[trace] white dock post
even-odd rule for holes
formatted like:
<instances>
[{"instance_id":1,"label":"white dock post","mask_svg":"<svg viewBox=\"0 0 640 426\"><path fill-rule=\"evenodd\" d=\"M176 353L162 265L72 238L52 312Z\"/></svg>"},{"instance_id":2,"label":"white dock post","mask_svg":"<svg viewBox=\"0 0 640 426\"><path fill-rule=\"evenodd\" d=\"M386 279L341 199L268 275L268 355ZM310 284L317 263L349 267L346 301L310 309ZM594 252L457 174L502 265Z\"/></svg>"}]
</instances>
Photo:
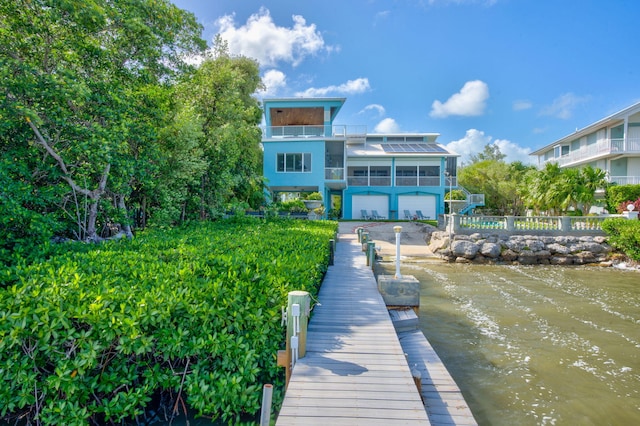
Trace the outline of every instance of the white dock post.
<instances>
[{"instance_id":1,"label":"white dock post","mask_svg":"<svg viewBox=\"0 0 640 426\"><path fill-rule=\"evenodd\" d=\"M399 279L403 278L402 277L400 270L400 243L402 227L400 226L394 226L393 229L395 233L396 239L396 267L395 278Z\"/></svg>"}]
</instances>

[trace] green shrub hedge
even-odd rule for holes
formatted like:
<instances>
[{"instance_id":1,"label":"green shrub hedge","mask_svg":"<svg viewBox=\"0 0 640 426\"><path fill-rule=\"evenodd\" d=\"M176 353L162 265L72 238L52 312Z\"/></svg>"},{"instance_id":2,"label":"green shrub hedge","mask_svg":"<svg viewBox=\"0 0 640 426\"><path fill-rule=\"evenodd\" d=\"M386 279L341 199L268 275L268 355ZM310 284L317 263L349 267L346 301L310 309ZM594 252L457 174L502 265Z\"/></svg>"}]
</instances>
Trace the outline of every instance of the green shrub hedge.
<instances>
[{"instance_id":1,"label":"green shrub hedge","mask_svg":"<svg viewBox=\"0 0 640 426\"><path fill-rule=\"evenodd\" d=\"M640 220L630 220L623 218L613 218L604 220L601 227L608 235L609 243L615 248L622 251L630 258L637 261L640 261Z\"/></svg>"},{"instance_id":2,"label":"green shrub hedge","mask_svg":"<svg viewBox=\"0 0 640 426\"><path fill-rule=\"evenodd\" d=\"M328 264L328 242L338 228L336 222L242 219L235 219L174 230L143 232L132 241L109 242L101 245L69 244L58 248L59 253L46 262L17 268L10 285L0 290L0 418L11 421L19 416L30 422L67 425L126 421L141 416L152 401L164 401L164 407L189 407L199 414L234 422L246 414L252 415L259 412L262 384L282 385L283 371L276 366L276 352L284 343L284 331L280 324L280 310L290 290L305 290L315 294Z\"/></svg>"}]
</instances>

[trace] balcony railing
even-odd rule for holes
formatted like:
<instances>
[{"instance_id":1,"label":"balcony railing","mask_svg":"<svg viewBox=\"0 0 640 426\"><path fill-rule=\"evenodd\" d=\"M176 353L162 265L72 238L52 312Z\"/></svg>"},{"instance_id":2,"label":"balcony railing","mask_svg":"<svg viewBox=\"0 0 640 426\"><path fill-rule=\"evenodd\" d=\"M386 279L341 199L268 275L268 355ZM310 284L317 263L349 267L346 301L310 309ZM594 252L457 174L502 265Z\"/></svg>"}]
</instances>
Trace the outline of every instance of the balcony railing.
<instances>
[{"instance_id":1,"label":"balcony railing","mask_svg":"<svg viewBox=\"0 0 640 426\"><path fill-rule=\"evenodd\" d=\"M328 180L344 180L344 168L325 168L325 179Z\"/></svg>"},{"instance_id":2,"label":"balcony railing","mask_svg":"<svg viewBox=\"0 0 640 426\"><path fill-rule=\"evenodd\" d=\"M581 147L579 150L572 151L568 154L558 158L550 158L544 162L557 162L561 167L572 163L581 162L612 154L621 154L625 153L634 154L640 154L640 138L630 138L624 139L620 138L618 139L602 139L594 144Z\"/></svg>"},{"instance_id":3,"label":"balcony railing","mask_svg":"<svg viewBox=\"0 0 640 426\"><path fill-rule=\"evenodd\" d=\"M391 186L391 177L389 176L377 177L373 176L369 177L365 176L348 176L348 186Z\"/></svg>"},{"instance_id":4,"label":"balcony railing","mask_svg":"<svg viewBox=\"0 0 640 426\"><path fill-rule=\"evenodd\" d=\"M609 178L609 182L618 184L619 185L636 185L640 184L640 176L610 176Z\"/></svg>"},{"instance_id":5,"label":"balcony railing","mask_svg":"<svg viewBox=\"0 0 640 426\"><path fill-rule=\"evenodd\" d=\"M353 137L358 138L363 138L366 134L366 126L344 125L325 126L323 125L290 125L288 126L266 126L262 128L263 138L301 138L324 137L347 138Z\"/></svg>"},{"instance_id":6,"label":"balcony railing","mask_svg":"<svg viewBox=\"0 0 640 426\"><path fill-rule=\"evenodd\" d=\"M396 176L396 186L440 186L440 177L437 176L433 177L415 177L417 176L404 177Z\"/></svg>"}]
</instances>

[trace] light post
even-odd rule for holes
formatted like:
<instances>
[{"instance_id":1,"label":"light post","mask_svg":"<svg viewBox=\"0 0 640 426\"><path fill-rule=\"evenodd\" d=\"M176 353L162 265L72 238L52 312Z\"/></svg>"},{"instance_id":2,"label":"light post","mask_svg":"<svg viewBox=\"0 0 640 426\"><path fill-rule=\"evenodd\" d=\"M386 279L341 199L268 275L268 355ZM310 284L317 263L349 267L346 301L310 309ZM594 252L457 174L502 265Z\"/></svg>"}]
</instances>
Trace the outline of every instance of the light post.
<instances>
[{"instance_id":1,"label":"light post","mask_svg":"<svg viewBox=\"0 0 640 426\"><path fill-rule=\"evenodd\" d=\"M401 279L402 277L400 270L400 240L402 228L401 226L394 226L393 229L395 233L396 239L396 267L395 278L397 279Z\"/></svg>"},{"instance_id":2,"label":"light post","mask_svg":"<svg viewBox=\"0 0 640 426\"><path fill-rule=\"evenodd\" d=\"M452 207L453 206L452 201L452 177L449 172L445 170L444 175L448 179L449 191L448 196L449 194L449 213L447 222L449 234L449 245L450 251L452 246L452 230L453 226ZM446 201L446 196L445 199Z\"/></svg>"}]
</instances>

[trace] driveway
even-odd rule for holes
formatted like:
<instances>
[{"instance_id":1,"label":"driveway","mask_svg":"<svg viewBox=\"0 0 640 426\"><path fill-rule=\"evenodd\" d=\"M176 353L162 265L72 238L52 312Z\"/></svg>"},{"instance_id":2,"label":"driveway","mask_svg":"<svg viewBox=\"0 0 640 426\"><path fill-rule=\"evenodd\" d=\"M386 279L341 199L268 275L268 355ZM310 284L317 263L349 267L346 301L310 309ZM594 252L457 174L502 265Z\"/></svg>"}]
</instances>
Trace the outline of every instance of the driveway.
<instances>
[{"instance_id":1,"label":"driveway","mask_svg":"<svg viewBox=\"0 0 640 426\"><path fill-rule=\"evenodd\" d=\"M372 239L375 243L379 256L386 260L395 259L396 249L396 237L393 229L396 225L402 227L400 244L401 258L431 258L436 257L428 249L426 239L435 228L424 223L407 221L408 222L381 222L369 221L363 222L351 221L339 222L339 233L343 234L356 233L358 227L364 227Z\"/></svg>"}]
</instances>

